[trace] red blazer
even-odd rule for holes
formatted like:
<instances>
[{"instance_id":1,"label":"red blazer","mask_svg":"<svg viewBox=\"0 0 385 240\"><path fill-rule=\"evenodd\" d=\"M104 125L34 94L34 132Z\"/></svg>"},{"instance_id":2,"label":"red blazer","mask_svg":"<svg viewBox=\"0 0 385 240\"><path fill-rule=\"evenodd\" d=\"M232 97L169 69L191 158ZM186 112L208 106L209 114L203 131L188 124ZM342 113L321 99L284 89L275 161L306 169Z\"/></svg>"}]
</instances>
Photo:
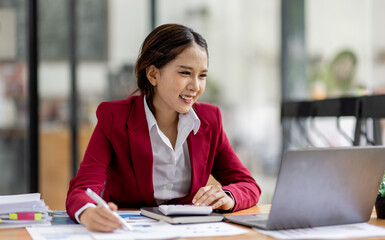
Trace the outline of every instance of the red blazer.
<instances>
[{"instance_id":1,"label":"red blazer","mask_svg":"<svg viewBox=\"0 0 385 240\"><path fill-rule=\"evenodd\" d=\"M71 180L66 202L66 207L69 215L73 220L75 212L88 202L94 202L84 193L88 186L98 194L102 194L104 200L114 202L121 208L151 206L156 206L152 181L152 169L153 159L150 138L145 114L143 96L133 96L128 99L101 103L98 108L96 113L98 120L76 177ZM234 152L223 130L220 109L210 104L200 103L195 103L193 107L202 124L195 136L192 131L187 139L191 163L192 173L191 185L189 194L184 197L172 200L168 203L178 203L185 204L190 203L197 191L207 183L210 173L222 184L223 189L231 192L236 202L234 211L250 207L258 202L261 191L249 172L242 164Z\"/></svg>"}]
</instances>

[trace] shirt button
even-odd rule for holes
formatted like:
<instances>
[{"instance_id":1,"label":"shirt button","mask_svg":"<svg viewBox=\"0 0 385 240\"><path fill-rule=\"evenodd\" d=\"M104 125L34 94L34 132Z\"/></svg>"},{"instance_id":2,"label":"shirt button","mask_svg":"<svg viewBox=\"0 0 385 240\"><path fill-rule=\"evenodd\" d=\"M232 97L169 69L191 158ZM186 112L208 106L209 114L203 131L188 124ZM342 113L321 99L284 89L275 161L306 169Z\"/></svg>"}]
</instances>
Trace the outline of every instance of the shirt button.
<instances>
[{"instance_id":1,"label":"shirt button","mask_svg":"<svg viewBox=\"0 0 385 240\"><path fill-rule=\"evenodd\" d=\"M168 184L166 185L167 189L171 190L173 186L173 184Z\"/></svg>"}]
</instances>

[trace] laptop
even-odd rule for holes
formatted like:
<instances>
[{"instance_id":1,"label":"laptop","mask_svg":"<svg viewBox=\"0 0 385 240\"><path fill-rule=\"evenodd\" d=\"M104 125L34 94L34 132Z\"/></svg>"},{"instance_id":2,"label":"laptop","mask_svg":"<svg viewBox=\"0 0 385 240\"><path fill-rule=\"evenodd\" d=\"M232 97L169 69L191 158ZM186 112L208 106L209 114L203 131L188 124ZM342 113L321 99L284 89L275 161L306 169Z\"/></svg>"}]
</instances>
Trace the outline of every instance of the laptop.
<instances>
[{"instance_id":1,"label":"laptop","mask_svg":"<svg viewBox=\"0 0 385 240\"><path fill-rule=\"evenodd\" d=\"M385 146L373 146L371 147L325 148L302 150L288 150L283 157L269 214L253 214L233 216L226 216L226 220L238 224L270 230L299 228L367 222L370 218L379 188L385 169Z\"/></svg>"}]
</instances>

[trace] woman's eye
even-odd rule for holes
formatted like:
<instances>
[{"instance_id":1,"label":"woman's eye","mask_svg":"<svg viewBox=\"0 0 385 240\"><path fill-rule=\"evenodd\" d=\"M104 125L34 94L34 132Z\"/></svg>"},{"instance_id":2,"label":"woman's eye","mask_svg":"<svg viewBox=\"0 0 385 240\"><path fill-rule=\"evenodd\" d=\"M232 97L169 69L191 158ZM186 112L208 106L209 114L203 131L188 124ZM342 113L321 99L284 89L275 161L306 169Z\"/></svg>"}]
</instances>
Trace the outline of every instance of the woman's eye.
<instances>
[{"instance_id":1,"label":"woman's eye","mask_svg":"<svg viewBox=\"0 0 385 240\"><path fill-rule=\"evenodd\" d=\"M182 75L190 75L190 72L184 71L180 72Z\"/></svg>"},{"instance_id":2,"label":"woman's eye","mask_svg":"<svg viewBox=\"0 0 385 240\"><path fill-rule=\"evenodd\" d=\"M201 73L200 78L206 78L207 76L207 74L202 74Z\"/></svg>"}]
</instances>

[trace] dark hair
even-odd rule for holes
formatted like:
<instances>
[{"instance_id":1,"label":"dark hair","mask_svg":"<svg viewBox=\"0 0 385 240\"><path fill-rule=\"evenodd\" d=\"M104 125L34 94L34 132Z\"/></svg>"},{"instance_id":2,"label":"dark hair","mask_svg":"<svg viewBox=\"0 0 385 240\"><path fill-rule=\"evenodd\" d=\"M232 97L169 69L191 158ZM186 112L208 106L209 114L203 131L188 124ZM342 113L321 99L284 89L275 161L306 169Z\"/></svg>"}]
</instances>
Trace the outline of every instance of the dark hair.
<instances>
[{"instance_id":1,"label":"dark hair","mask_svg":"<svg viewBox=\"0 0 385 240\"><path fill-rule=\"evenodd\" d=\"M136 63L135 70L137 81L138 90L146 97L150 110L154 113L152 101L154 89L147 78L146 73L146 68L153 65L157 68L161 68L174 59L184 50L195 43L205 49L208 56L208 47L206 41L200 34L185 26L177 24L165 24L156 28L147 36L142 45L141 50Z\"/></svg>"}]
</instances>

